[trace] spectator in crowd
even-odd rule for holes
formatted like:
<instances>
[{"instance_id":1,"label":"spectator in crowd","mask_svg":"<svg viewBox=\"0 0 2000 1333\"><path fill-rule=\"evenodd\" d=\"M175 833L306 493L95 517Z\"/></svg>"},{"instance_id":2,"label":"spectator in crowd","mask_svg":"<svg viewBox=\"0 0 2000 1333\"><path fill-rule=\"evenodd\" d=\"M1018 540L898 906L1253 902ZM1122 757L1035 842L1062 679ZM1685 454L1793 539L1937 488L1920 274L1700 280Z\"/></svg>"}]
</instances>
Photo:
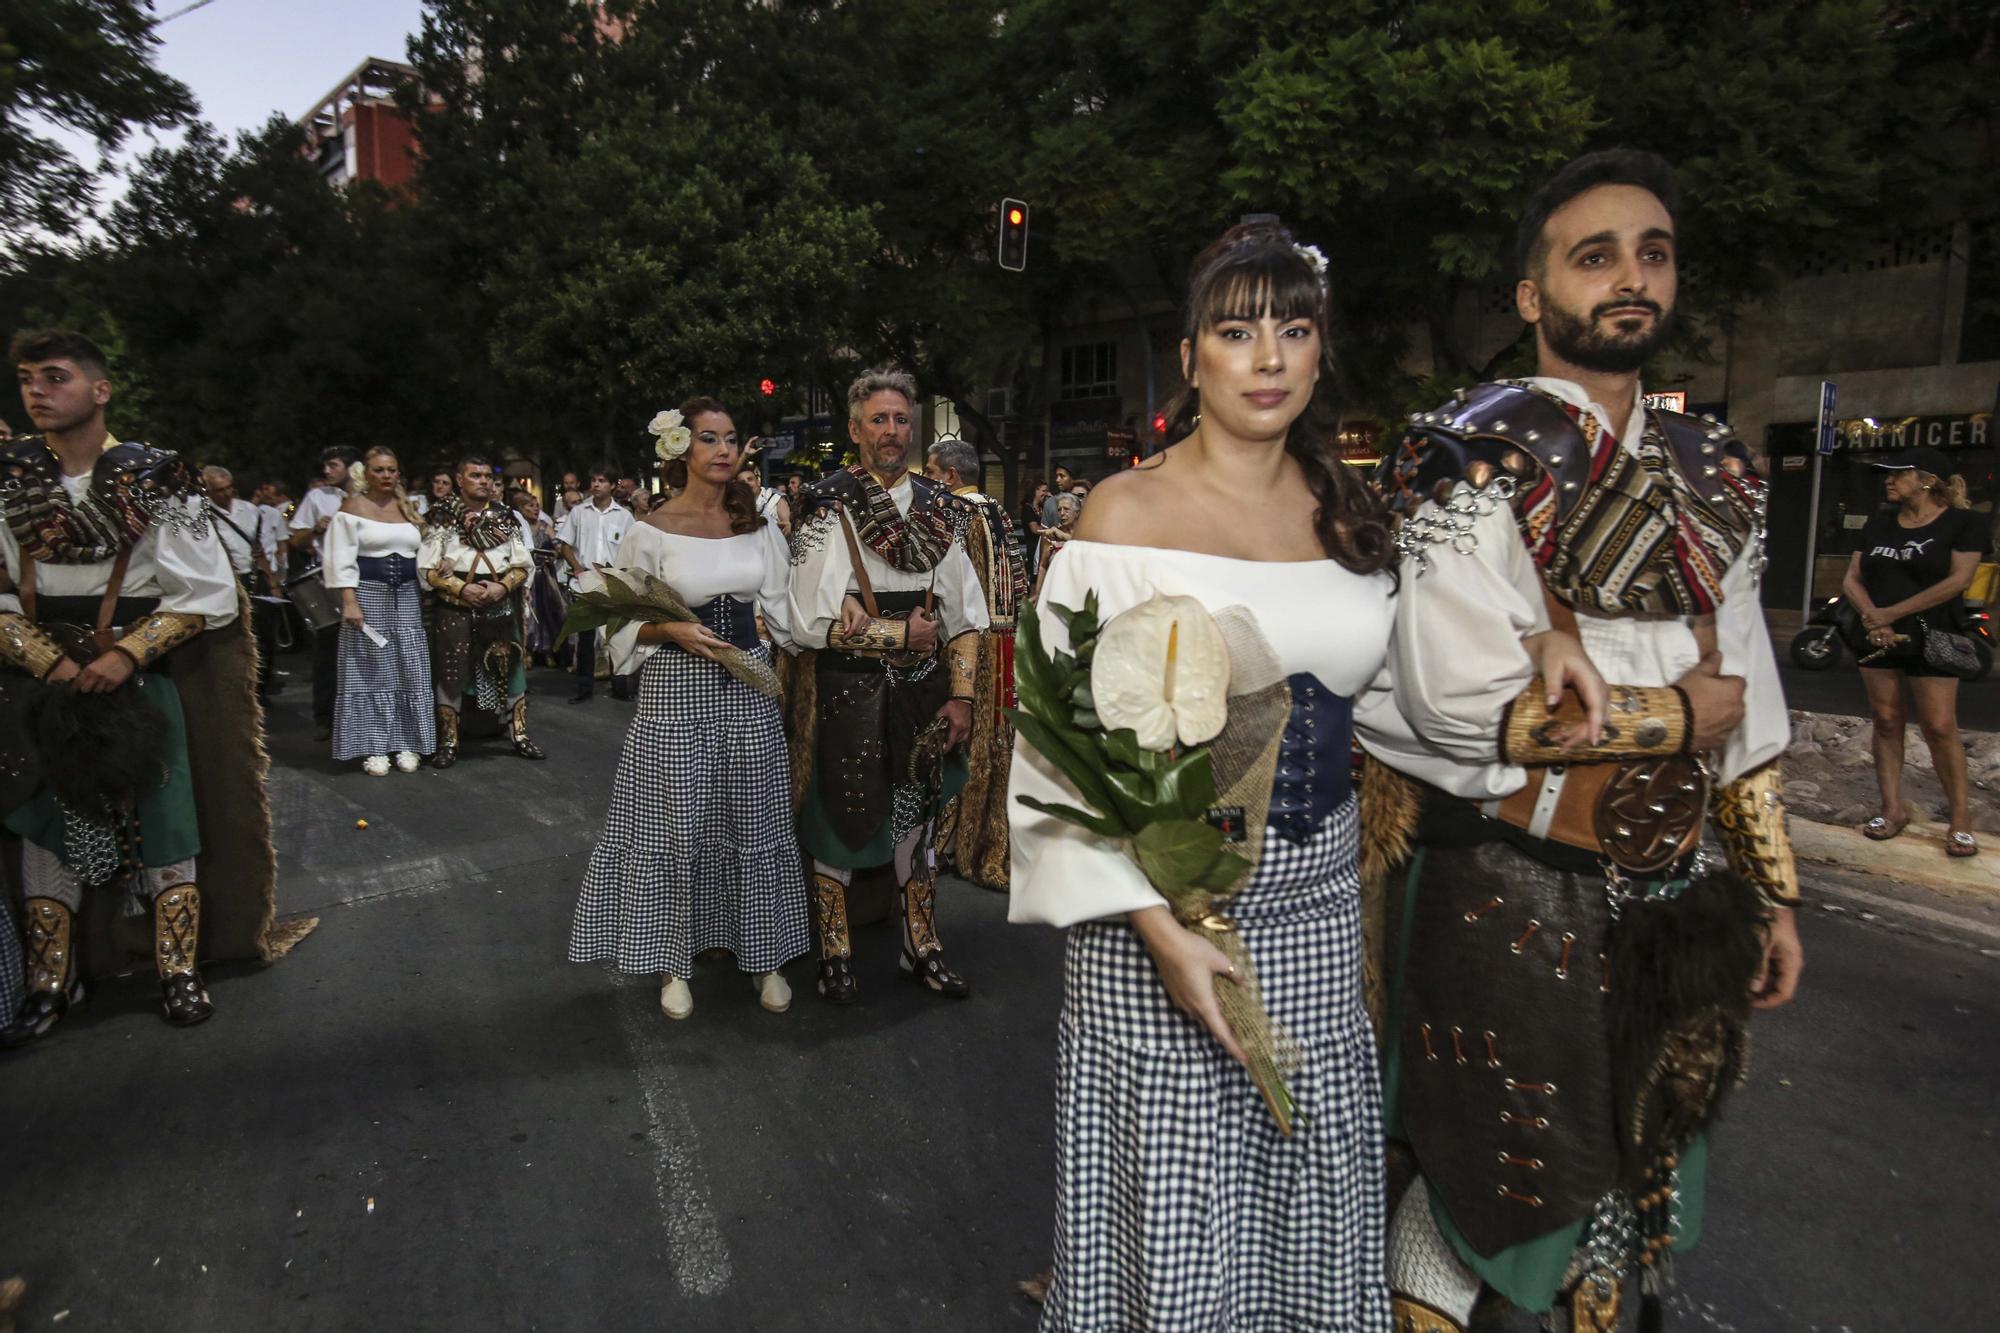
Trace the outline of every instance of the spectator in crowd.
<instances>
[{"instance_id":1,"label":"spectator in crowd","mask_svg":"<svg viewBox=\"0 0 2000 1333\"><path fill-rule=\"evenodd\" d=\"M1959 677L1925 645L1930 633L1956 633L1966 624L1963 596L1988 545L1989 516L1969 509L1964 478L1950 474L1950 462L1940 450L1918 446L1874 466L1884 470L1887 506L1868 519L1842 586L1865 634L1860 671L1873 714L1873 749L1883 812L1862 826L1865 836L1878 841L1897 837L1908 822L1901 789L1905 733L1904 682L1950 809L1946 852L1953 857L1972 857L1980 851L1971 828L1967 763L1957 719Z\"/></svg>"},{"instance_id":2,"label":"spectator in crowd","mask_svg":"<svg viewBox=\"0 0 2000 1333\"><path fill-rule=\"evenodd\" d=\"M1021 527L1023 551L1031 584L1039 568L1041 538L1045 530L1042 520L1042 509L1051 496L1049 485L1037 476L1031 476L1026 483L1028 497L1021 510Z\"/></svg>"},{"instance_id":3,"label":"spectator in crowd","mask_svg":"<svg viewBox=\"0 0 2000 1333\"><path fill-rule=\"evenodd\" d=\"M774 523L788 539L791 529L791 510L781 490L764 486L758 460L746 454L737 472L737 480L747 487L756 498L756 514Z\"/></svg>"},{"instance_id":4,"label":"spectator in crowd","mask_svg":"<svg viewBox=\"0 0 2000 1333\"><path fill-rule=\"evenodd\" d=\"M289 526L289 541L292 551L308 555L316 568L323 565L323 539L332 519L347 498L350 466L355 461L352 449L338 445L322 452L319 477L293 511ZM337 671L340 624L336 622L314 632L312 652L314 739L324 741L331 739L337 687Z\"/></svg>"},{"instance_id":5,"label":"spectator in crowd","mask_svg":"<svg viewBox=\"0 0 2000 1333\"><path fill-rule=\"evenodd\" d=\"M439 468L430 473L426 486L426 494L414 498L413 505L418 513L427 516L432 507L456 495L456 481L454 473L449 468Z\"/></svg>"},{"instance_id":6,"label":"spectator in crowd","mask_svg":"<svg viewBox=\"0 0 2000 1333\"><path fill-rule=\"evenodd\" d=\"M552 503L547 507L551 522L559 523L566 515L573 502L570 497L580 494L580 482L578 474L575 470L567 470L563 474Z\"/></svg>"},{"instance_id":7,"label":"spectator in crowd","mask_svg":"<svg viewBox=\"0 0 2000 1333\"><path fill-rule=\"evenodd\" d=\"M1053 510L1054 522L1045 526L1041 539L1037 563L1038 571L1031 600L1039 600L1041 587L1052 561L1063 545L1071 539L1082 510L1082 501L1072 493L1055 495L1049 502L1049 507Z\"/></svg>"}]
</instances>

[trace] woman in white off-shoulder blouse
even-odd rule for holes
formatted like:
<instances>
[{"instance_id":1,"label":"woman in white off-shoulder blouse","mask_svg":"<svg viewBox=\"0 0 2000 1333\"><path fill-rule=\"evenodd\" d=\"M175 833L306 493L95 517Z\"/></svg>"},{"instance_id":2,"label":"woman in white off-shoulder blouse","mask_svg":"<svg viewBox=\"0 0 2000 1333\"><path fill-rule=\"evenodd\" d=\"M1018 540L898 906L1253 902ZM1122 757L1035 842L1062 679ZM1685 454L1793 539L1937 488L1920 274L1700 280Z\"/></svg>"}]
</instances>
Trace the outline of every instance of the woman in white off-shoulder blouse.
<instances>
[{"instance_id":1,"label":"woman in white off-shoulder blouse","mask_svg":"<svg viewBox=\"0 0 2000 1333\"><path fill-rule=\"evenodd\" d=\"M336 759L362 759L365 773L386 776L392 761L401 772L415 772L420 756L436 749L429 651L421 619L416 559L423 532L419 517L402 491L397 456L379 445L365 452L352 494L332 517L324 539L324 582L341 602L343 618L339 633L337 688L332 739Z\"/></svg>"},{"instance_id":2,"label":"woman in white off-shoulder blouse","mask_svg":"<svg viewBox=\"0 0 2000 1333\"><path fill-rule=\"evenodd\" d=\"M1376 1053L1361 994L1361 945L1355 801L1350 789L1350 699L1381 667L1391 623L1390 539L1378 502L1327 448L1332 424L1326 290L1313 258L1273 222L1235 227L1195 262L1181 353L1190 388L1172 415L1179 444L1094 490L1075 536L1045 572L1038 614L1051 650L1068 645L1054 606L1077 607L1094 591L1105 621L1157 592L1250 611L1284 667L1293 698L1256 872L1227 906L1253 961L1267 1010L1299 1043L1303 1065L1287 1080L1301 1117L1287 1138L1253 1084L1216 998L1234 970L1220 949L1181 926L1123 849L1082 829L1018 806L1014 812L1011 919L1069 927L1058 1039L1056 1262L1042 1328L1278 1329L1379 1333L1390 1326L1383 1262L1385 1224ZM1017 742L1010 792L1073 804L1081 800L1033 747Z\"/></svg>"}]
</instances>

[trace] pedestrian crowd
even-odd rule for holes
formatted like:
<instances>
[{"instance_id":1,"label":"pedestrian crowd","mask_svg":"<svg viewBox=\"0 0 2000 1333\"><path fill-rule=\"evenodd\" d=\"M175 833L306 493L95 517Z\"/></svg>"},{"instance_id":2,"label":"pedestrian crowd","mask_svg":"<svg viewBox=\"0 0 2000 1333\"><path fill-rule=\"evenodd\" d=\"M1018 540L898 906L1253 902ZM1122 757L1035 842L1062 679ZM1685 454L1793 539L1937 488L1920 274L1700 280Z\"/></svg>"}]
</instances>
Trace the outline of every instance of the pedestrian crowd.
<instances>
[{"instance_id":1,"label":"pedestrian crowd","mask_svg":"<svg viewBox=\"0 0 2000 1333\"><path fill-rule=\"evenodd\" d=\"M767 1011L789 1009L788 964L808 957L815 995L841 1007L863 998L855 927L886 915L910 990L961 1001L974 989L941 931L940 871L1007 894L1009 919L1066 930L1056 1064L1054 1268L1037 1284L1044 1328L1461 1330L1504 1302L1608 1331L1637 1303L1655 1320L1673 1253L1697 1239L1715 1107L1744 1070L1751 1013L1789 1001L1804 963L1776 764L1789 728L1759 601L1763 485L1725 425L1646 407L1638 376L1674 323L1678 193L1660 158L1623 150L1581 157L1541 187L1520 218L1517 305L1535 338L1537 375L1471 387L1411 422L1372 487L1337 458L1329 263L1268 217L1234 226L1192 262L1179 346L1185 388L1168 414L1170 448L1096 484L1058 468L1013 511L983 490L979 451L952 438L918 449L918 383L895 367L860 373L844 400L856 465L770 487L727 405L695 395L649 423L651 485L613 463L565 474L544 503L475 454L412 478L391 449L332 450L295 504L274 482L238 500L230 473L181 460L107 435L105 354L77 334L25 334L12 350L40 437L0 452L0 706L25 723L0 744L0 812L22 844L18 943L0 939L9 1046L43 1038L117 956L116 921L144 920L169 1022L210 1016L200 960L281 956L309 926L276 916L257 724L215 725L216 700L278 687L268 665L286 634L310 635L314 719L336 758L383 778L469 757L472 713L490 715L513 756L544 759L528 728L528 667L567 667L576 704L606 681L635 705L571 920L566 957L656 979L669 1020L695 1013L698 960L718 950ZM1883 625L1913 591L1880 579L1866 584ZM52 763L54 737L99 739L86 762ZM226 836L200 810L245 801Z\"/></svg>"}]
</instances>

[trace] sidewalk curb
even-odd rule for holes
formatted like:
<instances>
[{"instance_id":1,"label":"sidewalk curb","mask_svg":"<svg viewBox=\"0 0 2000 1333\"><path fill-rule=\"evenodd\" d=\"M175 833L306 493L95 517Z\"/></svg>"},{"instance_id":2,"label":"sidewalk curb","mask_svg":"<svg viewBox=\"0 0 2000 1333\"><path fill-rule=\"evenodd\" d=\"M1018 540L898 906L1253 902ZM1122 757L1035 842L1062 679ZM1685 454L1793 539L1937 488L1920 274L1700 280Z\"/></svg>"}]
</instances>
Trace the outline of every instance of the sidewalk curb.
<instances>
[{"instance_id":1,"label":"sidewalk curb","mask_svg":"<svg viewBox=\"0 0 2000 1333\"><path fill-rule=\"evenodd\" d=\"M1980 856L1954 859L1945 853L1946 824L1913 819L1898 838L1882 841L1870 840L1856 828L1820 822L1795 815L1789 820L1794 853L1801 859L1831 864L1952 895L2000 898L2000 849L1983 846Z\"/></svg>"}]
</instances>

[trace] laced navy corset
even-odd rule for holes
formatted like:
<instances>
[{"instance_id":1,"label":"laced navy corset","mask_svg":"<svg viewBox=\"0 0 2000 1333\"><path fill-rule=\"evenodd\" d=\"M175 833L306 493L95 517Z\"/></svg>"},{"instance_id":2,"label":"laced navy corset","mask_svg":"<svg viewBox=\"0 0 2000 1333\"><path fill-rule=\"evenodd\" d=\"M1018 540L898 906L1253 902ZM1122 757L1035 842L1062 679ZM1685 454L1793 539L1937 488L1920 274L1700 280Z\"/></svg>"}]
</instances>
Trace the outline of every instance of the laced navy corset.
<instances>
[{"instance_id":1,"label":"laced navy corset","mask_svg":"<svg viewBox=\"0 0 2000 1333\"><path fill-rule=\"evenodd\" d=\"M728 594L723 594L700 606L692 607L701 622L715 634L739 649L752 650L759 645L754 603L739 600Z\"/></svg>"},{"instance_id":2,"label":"laced navy corset","mask_svg":"<svg viewBox=\"0 0 2000 1333\"><path fill-rule=\"evenodd\" d=\"M357 556L357 577L362 580L381 583L393 589L416 580L417 568L414 558L399 553L382 556Z\"/></svg>"},{"instance_id":3,"label":"laced navy corset","mask_svg":"<svg viewBox=\"0 0 2000 1333\"><path fill-rule=\"evenodd\" d=\"M1293 844L1303 844L1316 832L1325 818L1349 796L1352 784L1352 700L1331 693L1312 673L1298 673L1287 679L1292 693L1292 710L1282 739L1267 824Z\"/></svg>"}]
</instances>

